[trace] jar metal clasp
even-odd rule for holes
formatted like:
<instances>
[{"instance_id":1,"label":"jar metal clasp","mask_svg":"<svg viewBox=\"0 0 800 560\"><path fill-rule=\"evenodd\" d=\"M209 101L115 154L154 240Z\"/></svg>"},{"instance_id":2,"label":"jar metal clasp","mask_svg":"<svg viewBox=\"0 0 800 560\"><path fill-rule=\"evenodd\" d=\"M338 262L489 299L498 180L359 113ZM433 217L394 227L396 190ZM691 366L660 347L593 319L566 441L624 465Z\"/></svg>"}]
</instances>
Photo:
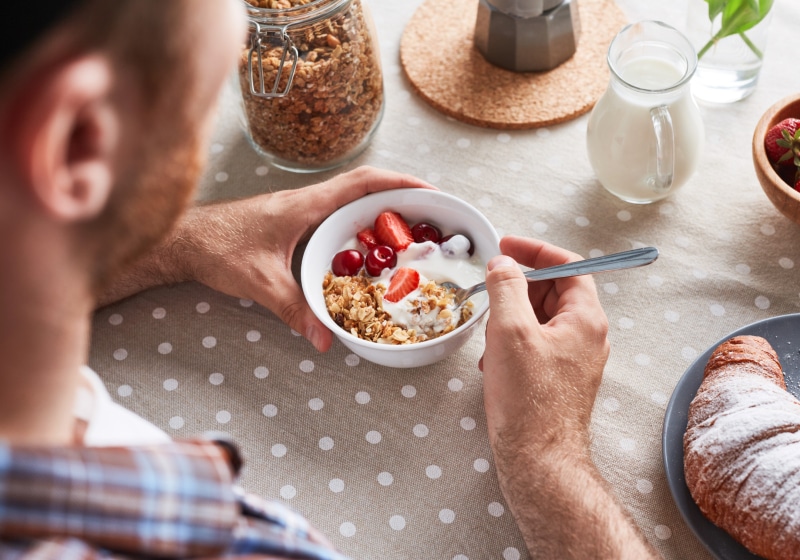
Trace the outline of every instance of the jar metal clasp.
<instances>
[{"instance_id":1,"label":"jar metal clasp","mask_svg":"<svg viewBox=\"0 0 800 560\"><path fill-rule=\"evenodd\" d=\"M251 21L251 25L255 26L255 31L251 35L251 47L248 54L248 74L250 93L256 97L267 98L277 98L286 96L291 88L299 57L299 52L287 32L288 26L275 26L261 25L257 22ZM266 87L263 60L264 49L279 41L282 46L281 56L274 83L269 91ZM291 68L285 88L279 92L278 90L284 67L288 60L291 64ZM254 69L253 64L254 53L257 57L258 70ZM257 80L255 72L258 72Z\"/></svg>"}]
</instances>

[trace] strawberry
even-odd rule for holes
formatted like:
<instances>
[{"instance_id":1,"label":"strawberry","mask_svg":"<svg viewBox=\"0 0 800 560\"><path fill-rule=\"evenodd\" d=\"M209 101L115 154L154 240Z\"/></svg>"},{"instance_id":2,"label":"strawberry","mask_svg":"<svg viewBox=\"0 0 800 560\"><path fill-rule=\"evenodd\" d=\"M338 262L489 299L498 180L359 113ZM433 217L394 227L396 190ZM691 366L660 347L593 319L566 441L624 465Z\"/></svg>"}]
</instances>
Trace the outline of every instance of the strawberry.
<instances>
[{"instance_id":1,"label":"strawberry","mask_svg":"<svg viewBox=\"0 0 800 560\"><path fill-rule=\"evenodd\" d=\"M386 292L383 296L385 300L395 303L399 301L418 287L420 282L419 273L413 269L405 267L400 267L392 278L389 286Z\"/></svg>"},{"instance_id":2,"label":"strawberry","mask_svg":"<svg viewBox=\"0 0 800 560\"><path fill-rule=\"evenodd\" d=\"M399 213L386 211L382 213L376 218L374 230L375 236L380 243L389 246L396 252L403 251L414 241L411 229Z\"/></svg>"},{"instance_id":3,"label":"strawberry","mask_svg":"<svg viewBox=\"0 0 800 560\"><path fill-rule=\"evenodd\" d=\"M794 165L800 167L800 123L800 119L794 118L788 118L781 121L769 129L765 137L765 148L769 161L775 165L789 166Z\"/></svg>"},{"instance_id":4,"label":"strawberry","mask_svg":"<svg viewBox=\"0 0 800 560\"><path fill-rule=\"evenodd\" d=\"M380 244L377 240L374 232L372 228L365 228L357 233L356 238L366 250L369 251L376 246Z\"/></svg>"}]
</instances>

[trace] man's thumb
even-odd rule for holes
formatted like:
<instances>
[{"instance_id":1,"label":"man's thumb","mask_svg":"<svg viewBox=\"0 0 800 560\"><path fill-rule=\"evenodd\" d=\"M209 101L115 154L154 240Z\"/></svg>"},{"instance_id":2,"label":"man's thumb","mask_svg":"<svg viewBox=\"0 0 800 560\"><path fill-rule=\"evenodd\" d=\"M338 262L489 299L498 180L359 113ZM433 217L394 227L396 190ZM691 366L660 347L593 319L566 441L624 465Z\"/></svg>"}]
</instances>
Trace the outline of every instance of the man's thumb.
<instances>
[{"instance_id":1,"label":"man's thumb","mask_svg":"<svg viewBox=\"0 0 800 560\"><path fill-rule=\"evenodd\" d=\"M491 313L495 317L516 317L522 309L530 306L527 291L527 283L521 270L513 258L503 255L491 258L487 265L486 283L489 296Z\"/></svg>"}]
</instances>

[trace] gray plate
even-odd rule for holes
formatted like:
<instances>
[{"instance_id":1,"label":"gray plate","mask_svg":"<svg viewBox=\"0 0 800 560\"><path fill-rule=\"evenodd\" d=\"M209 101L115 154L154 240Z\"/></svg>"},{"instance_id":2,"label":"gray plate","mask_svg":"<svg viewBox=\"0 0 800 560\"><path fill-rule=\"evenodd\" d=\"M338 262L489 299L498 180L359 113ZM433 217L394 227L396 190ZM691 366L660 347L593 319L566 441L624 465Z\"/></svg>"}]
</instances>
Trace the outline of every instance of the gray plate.
<instances>
[{"instance_id":1,"label":"gray plate","mask_svg":"<svg viewBox=\"0 0 800 560\"><path fill-rule=\"evenodd\" d=\"M688 408L701 383L705 366L713 350L721 343L736 335L754 335L763 337L772 345L779 357L784 371L787 387L792 394L800 399L800 314L790 314L759 321L741 328L724 337L709 348L692 363L676 385L666 410L662 438L662 451L667 480L675 502L685 521L697 537L718 560L756 560L760 558L747 550L724 531L705 518L693 500L685 483L683 463L683 438L688 422Z\"/></svg>"}]
</instances>

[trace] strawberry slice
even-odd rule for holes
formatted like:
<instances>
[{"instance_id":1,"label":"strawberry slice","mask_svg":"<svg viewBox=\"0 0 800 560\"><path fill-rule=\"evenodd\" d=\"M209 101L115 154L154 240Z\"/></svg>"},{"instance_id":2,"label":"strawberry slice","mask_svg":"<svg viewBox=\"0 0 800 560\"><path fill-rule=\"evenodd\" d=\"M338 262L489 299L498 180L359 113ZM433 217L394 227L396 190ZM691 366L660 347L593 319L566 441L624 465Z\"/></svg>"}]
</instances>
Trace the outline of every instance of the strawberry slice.
<instances>
[{"instance_id":1,"label":"strawberry slice","mask_svg":"<svg viewBox=\"0 0 800 560\"><path fill-rule=\"evenodd\" d=\"M376 246L380 244L375 236L375 233L372 228L365 228L357 233L356 238L366 250L369 251Z\"/></svg>"},{"instance_id":2,"label":"strawberry slice","mask_svg":"<svg viewBox=\"0 0 800 560\"><path fill-rule=\"evenodd\" d=\"M400 267L391 280L389 287L384 295L384 299L393 303L397 303L399 301L418 287L420 282L419 273L413 269L405 267Z\"/></svg>"},{"instance_id":3,"label":"strawberry slice","mask_svg":"<svg viewBox=\"0 0 800 560\"><path fill-rule=\"evenodd\" d=\"M380 244L389 246L397 252L405 250L414 240L409 226L399 213L386 211L382 213L376 218L374 230L375 236Z\"/></svg>"}]
</instances>

